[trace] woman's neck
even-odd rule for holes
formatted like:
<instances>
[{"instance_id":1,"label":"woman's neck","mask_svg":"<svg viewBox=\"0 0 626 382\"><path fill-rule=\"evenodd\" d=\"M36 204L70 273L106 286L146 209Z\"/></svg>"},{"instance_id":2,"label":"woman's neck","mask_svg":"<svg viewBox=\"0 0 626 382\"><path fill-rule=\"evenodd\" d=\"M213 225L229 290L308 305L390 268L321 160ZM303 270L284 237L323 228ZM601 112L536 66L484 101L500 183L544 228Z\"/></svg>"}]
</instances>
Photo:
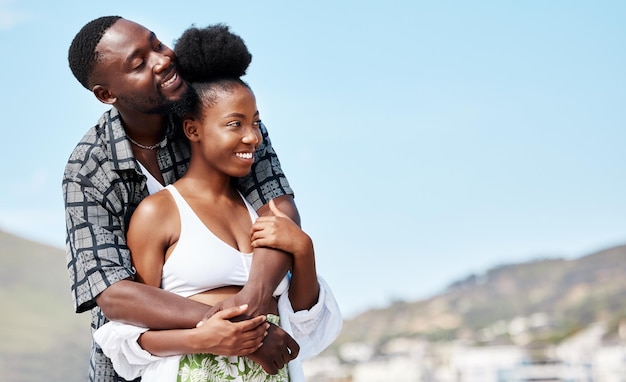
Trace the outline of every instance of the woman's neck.
<instances>
[{"instance_id":1,"label":"woman's neck","mask_svg":"<svg viewBox=\"0 0 626 382\"><path fill-rule=\"evenodd\" d=\"M193 155L188 169L184 176L179 181L191 192L195 194L209 196L216 198L227 197L231 198L235 189L231 182L232 177L217 171L213 168L208 168L201 163L194 161Z\"/></svg>"}]
</instances>

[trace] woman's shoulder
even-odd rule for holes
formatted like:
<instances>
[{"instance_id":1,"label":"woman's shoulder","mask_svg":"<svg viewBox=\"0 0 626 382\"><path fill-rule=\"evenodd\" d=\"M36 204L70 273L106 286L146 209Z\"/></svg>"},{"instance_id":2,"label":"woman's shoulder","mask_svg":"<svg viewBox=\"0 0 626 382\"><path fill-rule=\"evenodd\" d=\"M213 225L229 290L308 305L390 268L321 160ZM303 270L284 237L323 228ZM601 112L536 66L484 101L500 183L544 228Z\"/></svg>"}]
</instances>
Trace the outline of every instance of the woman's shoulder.
<instances>
[{"instance_id":1,"label":"woman's shoulder","mask_svg":"<svg viewBox=\"0 0 626 382\"><path fill-rule=\"evenodd\" d=\"M139 219L151 221L154 224L167 218L169 214L176 210L174 201L170 193L167 189L163 189L143 199L133 214L131 219L135 220Z\"/></svg>"}]
</instances>

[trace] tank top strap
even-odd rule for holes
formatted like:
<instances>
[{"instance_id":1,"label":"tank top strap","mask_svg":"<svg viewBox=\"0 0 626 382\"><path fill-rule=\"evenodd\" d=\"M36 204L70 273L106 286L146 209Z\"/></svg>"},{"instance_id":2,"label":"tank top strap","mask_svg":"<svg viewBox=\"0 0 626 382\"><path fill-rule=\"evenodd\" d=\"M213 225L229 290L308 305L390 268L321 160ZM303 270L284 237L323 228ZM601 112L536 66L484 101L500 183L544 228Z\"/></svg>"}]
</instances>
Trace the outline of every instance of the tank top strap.
<instances>
[{"instance_id":1,"label":"tank top strap","mask_svg":"<svg viewBox=\"0 0 626 382\"><path fill-rule=\"evenodd\" d=\"M164 187L164 189L168 190L172 196L174 200L181 215L181 225L183 216L195 215L195 213L176 188L173 184L171 184Z\"/></svg>"},{"instance_id":2,"label":"tank top strap","mask_svg":"<svg viewBox=\"0 0 626 382\"><path fill-rule=\"evenodd\" d=\"M248 211L252 222L254 223L258 217L258 213L257 212L253 207L247 200L242 193L238 191L239 194L247 208Z\"/></svg>"},{"instance_id":3,"label":"tank top strap","mask_svg":"<svg viewBox=\"0 0 626 382\"><path fill-rule=\"evenodd\" d=\"M164 187L146 168L140 161L136 160L136 161L140 168L142 173L146 176L146 185L148 189L149 194L151 195L163 189L164 189Z\"/></svg>"}]
</instances>

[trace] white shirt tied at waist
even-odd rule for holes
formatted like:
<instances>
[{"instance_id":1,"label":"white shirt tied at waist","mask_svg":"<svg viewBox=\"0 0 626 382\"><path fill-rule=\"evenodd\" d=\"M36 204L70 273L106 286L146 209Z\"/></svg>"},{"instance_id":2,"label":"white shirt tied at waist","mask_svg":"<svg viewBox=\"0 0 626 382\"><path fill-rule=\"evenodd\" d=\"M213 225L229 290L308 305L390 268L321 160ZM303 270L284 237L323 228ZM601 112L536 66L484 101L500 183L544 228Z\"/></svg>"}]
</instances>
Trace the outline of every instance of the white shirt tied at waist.
<instances>
[{"instance_id":1,"label":"white shirt tied at waist","mask_svg":"<svg viewBox=\"0 0 626 382\"><path fill-rule=\"evenodd\" d=\"M301 362L318 354L333 342L340 332L343 321L338 305L328 285L322 278L318 277L320 290L318 302L309 310L294 312L288 297L288 291L281 295L278 302L278 307L280 318L280 326L296 340L300 347L299 356L288 364L290 382L304 382L305 380ZM137 341L140 335L149 329L116 322L109 322L97 330L94 334L94 339L101 347L106 356L112 360L116 372L125 379L131 380L141 376L145 382L171 382L176 380L181 356L159 357L151 354L140 347Z\"/></svg>"}]
</instances>

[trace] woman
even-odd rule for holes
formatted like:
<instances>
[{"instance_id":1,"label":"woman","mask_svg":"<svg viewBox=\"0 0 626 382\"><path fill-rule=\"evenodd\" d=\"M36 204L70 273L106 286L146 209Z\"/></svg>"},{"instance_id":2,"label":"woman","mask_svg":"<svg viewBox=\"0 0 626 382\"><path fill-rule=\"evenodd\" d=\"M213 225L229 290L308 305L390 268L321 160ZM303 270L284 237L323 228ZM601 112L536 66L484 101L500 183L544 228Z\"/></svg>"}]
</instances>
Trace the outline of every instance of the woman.
<instances>
[{"instance_id":1,"label":"woman","mask_svg":"<svg viewBox=\"0 0 626 382\"><path fill-rule=\"evenodd\" d=\"M303 380L300 360L317 354L332 342L339 332L342 320L338 307L327 285L316 275L313 245L310 237L274 205L270 205L275 216L258 218L254 210L232 185L231 179L248 174L254 160L254 153L262 139L259 127L261 122L252 90L239 78L245 74L251 58L243 41L225 26L219 25L202 29L190 28L179 38L175 48L182 74L195 91L181 107L182 129L189 141L192 155L188 170L180 180L145 199L132 216L127 237L139 281L165 289L213 306L236 293L247 280L253 246L275 247L294 256L290 279L285 278L274 293L277 299L273 314L235 322L245 311L245 306L219 312L194 329L161 331L152 331L119 323L109 323L97 331L94 336L121 376L130 379L142 375L144 381L204 380L271 381ZM278 323L297 340L301 355L276 374L269 374L247 356L260 347L265 333ZM197 352L198 347L207 350L207 343L211 354ZM285 359L289 358L292 349L285 348Z\"/></svg>"}]
</instances>

